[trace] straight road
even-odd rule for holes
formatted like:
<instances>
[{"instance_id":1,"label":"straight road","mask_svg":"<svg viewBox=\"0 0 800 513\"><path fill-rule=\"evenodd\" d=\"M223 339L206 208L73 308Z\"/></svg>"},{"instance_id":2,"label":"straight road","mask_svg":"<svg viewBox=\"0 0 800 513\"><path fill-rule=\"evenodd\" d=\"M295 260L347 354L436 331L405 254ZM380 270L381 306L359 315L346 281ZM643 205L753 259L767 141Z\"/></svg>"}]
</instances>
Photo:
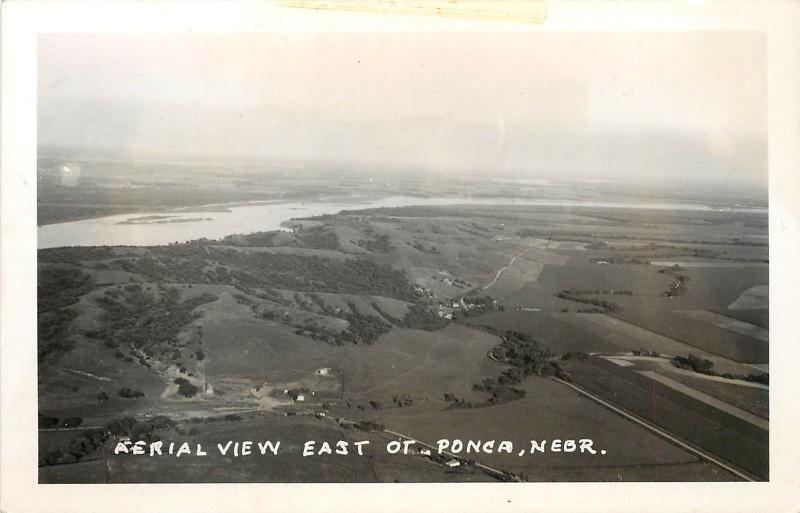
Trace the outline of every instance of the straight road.
<instances>
[{"instance_id":1,"label":"straight road","mask_svg":"<svg viewBox=\"0 0 800 513\"><path fill-rule=\"evenodd\" d=\"M600 404L631 421L645 428L702 459L712 463L746 481L754 482L760 479L734 467L717 457L711 454L706 451L691 445L658 427L635 416L619 408L581 387L555 377L553 379L571 388L582 395Z\"/></svg>"}]
</instances>

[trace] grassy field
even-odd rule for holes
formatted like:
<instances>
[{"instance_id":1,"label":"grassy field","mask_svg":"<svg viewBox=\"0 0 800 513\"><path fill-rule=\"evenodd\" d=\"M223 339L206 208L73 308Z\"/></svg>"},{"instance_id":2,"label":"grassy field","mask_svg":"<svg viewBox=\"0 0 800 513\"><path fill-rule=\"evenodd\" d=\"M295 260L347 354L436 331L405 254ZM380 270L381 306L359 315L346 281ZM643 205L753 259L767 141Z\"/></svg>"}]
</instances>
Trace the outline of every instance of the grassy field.
<instances>
[{"instance_id":1,"label":"grassy field","mask_svg":"<svg viewBox=\"0 0 800 513\"><path fill-rule=\"evenodd\" d=\"M605 337L581 327L577 323L568 321L576 314L553 313L542 311L538 312L524 311L505 311L491 313L467 319L468 324L476 326L488 326L503 331L512 330L530 334L545 347L557 355L578 351L591 352L601 351L606 352L616 352L630 350L625 344L620 344L618 340L612 336Z\"/></svg>"},{"instance_id":2,"label":"grassy field","mask_svg":"<svg viewBox=\"0 0 800 513\"><path fill-rule=\"evenodd\" d=\"M374 399L385 400L399 394L411 394L417 397L441 396L444 390L466 394L471 393L471 385L496 374L501 367L486 358L487 351L499 342L498 338L470 328L454 325L442 330L433 332L396 328L369 346L334 347L296 335L281 325L242 319L232 325L226 322L211 322L204 328L208 360L206 370L209 380L233 376L247 377L255 384L265 382L292 385L308 378L319 368L331 368L344 385L344 395L349 398L364 400Z\"/></svg>"},{"instance_id":3,"label":"grassy field","mask_svg":"<svg viewBox=\"0 0 800 513\"><path fill-rule=\"evenodd\" d=\"M517 448L529 448L530 440L575 439L592 438L598 451L596 455L572 453L550 453L519 456L516 450L513 454L475 455L478 461L520 474L525 473L531 481L591 481L682 480L726 480L732 477L698 461L697 458L581 396L563 385L546 378L529 378L521 385L527 392L523 399L493 407L439 411L434 413L410 414L403 409L384 412L383 421L389 428L430 443L442 438L468 440L511 440ZM608 451L604 456L599 453L600 448Z\"/></svg>"}]
</instances>

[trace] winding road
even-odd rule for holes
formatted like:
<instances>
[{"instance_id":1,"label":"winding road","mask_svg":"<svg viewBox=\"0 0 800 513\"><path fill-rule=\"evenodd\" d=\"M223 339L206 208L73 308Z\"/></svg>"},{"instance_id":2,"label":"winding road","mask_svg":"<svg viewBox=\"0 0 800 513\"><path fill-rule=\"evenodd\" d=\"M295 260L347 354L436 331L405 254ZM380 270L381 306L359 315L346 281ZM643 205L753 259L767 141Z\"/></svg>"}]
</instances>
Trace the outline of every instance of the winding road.
<instances>
[{"instance_id":1,"label":"winding road","mask_svg":"<svg viewBox=\"0 0 800 513\"><path fill-rule=\"evenodd\" d=\"M482 287L482 290L486 290L495 284L501 275L505 270L513 265L517 259L523 255L533 247L530 245L518 254L512 257L510 261L507 265L500 268L497 272L494 278L491 282L486 285Z\"/></svg>"}]
</instances>

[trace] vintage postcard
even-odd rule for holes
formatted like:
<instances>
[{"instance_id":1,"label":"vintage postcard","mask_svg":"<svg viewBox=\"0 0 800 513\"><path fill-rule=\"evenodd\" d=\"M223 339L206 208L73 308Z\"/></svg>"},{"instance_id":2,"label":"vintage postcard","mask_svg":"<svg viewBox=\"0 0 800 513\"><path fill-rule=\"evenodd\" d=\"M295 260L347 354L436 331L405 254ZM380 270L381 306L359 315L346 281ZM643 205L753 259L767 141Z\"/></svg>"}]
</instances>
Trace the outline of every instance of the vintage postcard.
<instances>
[{"instance_id":1,"label":"vintage postcard","mask_svg":"<svg viewBox=\"0 0 800 513\"><path fill-rule=\"evenodd\" d=\"M791 289L796 287L797 185L797 74L797 3L708 5L702 3L344 2L5 4L3 28L2 433L4 511L118 511L136 506L159 510L285 510L330 505L331 509L469 511L582 509L670 511L797 511L796 378L788 376L798 355Z\"/></svg>"}]
</instances>

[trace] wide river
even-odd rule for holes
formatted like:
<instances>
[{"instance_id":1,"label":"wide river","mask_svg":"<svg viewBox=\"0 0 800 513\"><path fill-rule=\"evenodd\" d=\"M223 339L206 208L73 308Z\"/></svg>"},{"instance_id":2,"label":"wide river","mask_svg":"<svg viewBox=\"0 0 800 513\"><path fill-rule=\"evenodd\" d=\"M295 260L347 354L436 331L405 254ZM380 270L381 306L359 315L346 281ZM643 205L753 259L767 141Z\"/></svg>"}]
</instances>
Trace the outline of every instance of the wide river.
<instances>
[{"instance_id":1,"label":"wide river","mask_svg":"<svg viewBox=\"0 0 800 513\"><path fill-rule=\"evenodd\" d=\"M343 210L406 206L475 205L548 206L578 208L621 208L708 211L715 210L710 206L691 203L621 203L541 199L537 200L491 199L465 199L461 197L436 198L403 196L395 196L378 199L341 199L330 202L285 202L208 206L211 211L203 211L201 207L167 212L124 214L85 220L38 226L38 245L39 249L67 246L97 246L110 245L133 246L154 246L203 238L216 239L233 234L243 234L284 229L281 224L291 219L337 213ZM761 212L766 213L766 209L735 209L740 212Z\"/></svg>"}]
</instances>

